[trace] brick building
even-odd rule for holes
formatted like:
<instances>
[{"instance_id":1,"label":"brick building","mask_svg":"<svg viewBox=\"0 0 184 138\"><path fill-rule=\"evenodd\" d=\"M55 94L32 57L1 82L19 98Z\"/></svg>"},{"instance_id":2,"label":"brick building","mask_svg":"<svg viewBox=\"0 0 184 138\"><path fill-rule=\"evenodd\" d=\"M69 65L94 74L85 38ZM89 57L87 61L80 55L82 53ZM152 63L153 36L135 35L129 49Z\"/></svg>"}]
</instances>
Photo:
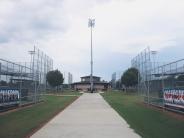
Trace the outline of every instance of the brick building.
<instances>
[{"instance_id":1,"label":"brick building","mask_svg":"<svg viewBox=\"0 0 184 138\"><path fill-rule=\"evenodd\" d=\"M75 90L90 91L90 76L83 76L85 77L81 77L81 82L76 82L72 84L72 86ZM101 81L101 78L96 76L93 76L93 84L94 84L93 86L95 91L99 91L106 90L109 88L110 88L110 84L109 83L105 81Z\"/></svg>"}]
</instances>

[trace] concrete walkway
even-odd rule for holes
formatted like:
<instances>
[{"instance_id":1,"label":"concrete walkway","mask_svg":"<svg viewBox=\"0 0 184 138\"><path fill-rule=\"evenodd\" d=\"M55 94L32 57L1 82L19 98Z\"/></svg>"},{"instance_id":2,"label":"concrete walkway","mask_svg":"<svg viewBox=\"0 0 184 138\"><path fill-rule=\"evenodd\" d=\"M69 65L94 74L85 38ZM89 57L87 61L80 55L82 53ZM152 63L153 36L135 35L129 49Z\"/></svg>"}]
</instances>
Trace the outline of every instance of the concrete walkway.
<instances>
[{"instance_id":1,"label":"concrete walkway","mask_svg":"<svg viewBox=\"0 0 184 138\"><path fill-rule=\"evenodd\" d=\"M53 119L37 132L31 137L34 138L140 138L140 136L133 131L125 121L124 119L120 117L116 111L110 107L106 101L104 100L100 94L96 93L90 94L92 93L84 93L83 95L67 108Z\"/></svg>"}]
</instances>

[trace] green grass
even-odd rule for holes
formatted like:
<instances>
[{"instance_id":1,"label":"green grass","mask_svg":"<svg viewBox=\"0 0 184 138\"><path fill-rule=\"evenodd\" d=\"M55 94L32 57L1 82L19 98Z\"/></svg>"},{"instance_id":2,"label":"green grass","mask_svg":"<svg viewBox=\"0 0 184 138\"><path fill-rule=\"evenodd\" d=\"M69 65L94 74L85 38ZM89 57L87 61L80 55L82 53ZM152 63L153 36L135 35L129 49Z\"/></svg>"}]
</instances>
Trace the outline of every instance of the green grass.
<instances>
[{"instance_id":1,"label":"green grass","mask_svg":"<svg viewBox=\"0 0 184 138\"><path fill-rule=\"evenodd\" d=\"M38 128L40 125L41 124L45 122L51 118L60 111L62 110L69 104L77 98L78 97L65 97L49 96L45 96L45 101L42 103L34 105L31 107L25 108L17 111L2 115L0 115L0 138L22 138L24 137L31 132L36 128Z\"/></svg>"},{"instance_id":2,"label":"green grass","mask_svg":"<svg viewBox=\"0 0 184 138\"><path fill-rule=\"evenodd\" d=\"M140 135L144 138L184 138L184 121L179 120L172 117L161 111L156 110L151 108L148 108L140 104L140 98L137 96L132 94L130 95L124 94L121 92L109 92L102 94L105 100L123 117L127 122L130 126L132 128Z\"/></svg>"}]
</instances>

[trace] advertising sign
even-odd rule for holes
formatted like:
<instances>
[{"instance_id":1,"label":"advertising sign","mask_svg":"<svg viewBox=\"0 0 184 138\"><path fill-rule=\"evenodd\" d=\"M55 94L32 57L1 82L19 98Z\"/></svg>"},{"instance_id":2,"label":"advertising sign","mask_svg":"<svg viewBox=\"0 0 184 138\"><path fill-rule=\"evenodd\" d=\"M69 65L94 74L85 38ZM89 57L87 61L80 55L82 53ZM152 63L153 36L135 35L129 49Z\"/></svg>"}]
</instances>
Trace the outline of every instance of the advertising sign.
<instances>
[{"instance_id":1,"label":"advertising sign","mask_svg":"<svg viewBox=\"0 0 184 138\"><path fill-rule=\"evenodd\" d=\"M4 88L0 88L0 104L7 104L14 103L19 101L19 90L15 89Z\"/></svg>"},{"instance_id":2,"label":"advertising sign","mask_svg":"<svg viewBox=\"0 0 184 138\"><path fill-rule=\"evenodd\" d=\"M164 101L165 105L171 106L184 109L184 89L164 89L164 94L163 92L164 96Z\"/></svg>"}]
</instances>

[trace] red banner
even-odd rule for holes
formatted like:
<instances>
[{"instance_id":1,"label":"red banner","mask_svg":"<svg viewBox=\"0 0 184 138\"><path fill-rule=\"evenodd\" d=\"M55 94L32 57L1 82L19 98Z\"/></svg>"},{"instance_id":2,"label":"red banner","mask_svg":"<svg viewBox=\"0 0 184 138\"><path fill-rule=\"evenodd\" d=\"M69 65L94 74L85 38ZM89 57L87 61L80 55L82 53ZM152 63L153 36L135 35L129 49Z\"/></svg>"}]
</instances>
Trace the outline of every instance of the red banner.
<instances>
[{"instance_id":1,"label":"red banner","mask_svg":"<svg viewBox=\"0 0 184 138\"><path fill-rule=\"evenodd\" d=\"M164 92L164 101L166 105L172 106L180 108L184 108L184 90L182 89L165 89Z\"/></svg>"}]
</instances>

